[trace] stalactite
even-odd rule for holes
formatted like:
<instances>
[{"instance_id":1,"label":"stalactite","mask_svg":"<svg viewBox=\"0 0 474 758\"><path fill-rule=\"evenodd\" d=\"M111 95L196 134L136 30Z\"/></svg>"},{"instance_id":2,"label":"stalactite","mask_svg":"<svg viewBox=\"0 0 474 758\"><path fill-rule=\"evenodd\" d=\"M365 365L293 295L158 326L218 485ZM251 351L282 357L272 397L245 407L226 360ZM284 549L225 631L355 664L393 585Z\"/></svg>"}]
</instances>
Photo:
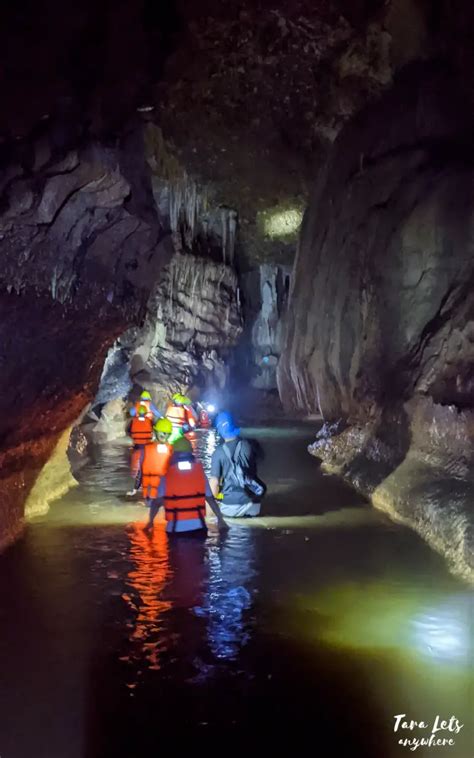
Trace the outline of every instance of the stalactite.
<instances>
[{"instance_id":1,"label":"stalactite","mask_svg":"<svg viewBox=\"0 0 474 758\"><path fill-rule=\"evenodd\" d=\"M179 227L182 202L182 190L179 183L171 183L169 193L169 209L170 225L172 232L178 232Z\"/></svg>"},{"instance_id":2,"label":"stalactite","mask_svg":"<svg viewBox=\"0 0 474 758\"><path fill-rule=\"evenodd\" d=\"M186 223L191 233L192 240L194 239L196 220L198 210L197 206L198 204L197 200L198 196L196 183L185 176L184 179L184 194L185 216Z\"/></svg>"},{"instance_id":3,"label":"stalactite","mask_svg":"<svg viewBox=\"0 0 474 758\"><path fill-rule=\"evenodd\" d=\"M228 235L229 255L229 260L232 265L234 258L235 244L237 225L237 213L234 211L230 211L228 219L229 231Z\"/></svg>"},{"instance_id":4,"label":"stalactite","mask_svg":"<svg viewBox=\"0 0 474 758\"><path fill-rule=\"evenodd\" d=\"M227 243L227 211L224 207L221 210L221 222L222 244L222 248L223 260L224 264L226 263Z\"/></svg>"},{"instance_id":5,"label":"stalactite","mask_svg":"<svg viewBox=\"0 0 474 758\"><path fill-rule=\"evenodd\" d=\"M53 274L51 282L51 291L52 299L54 300L56 299L57 291L57 267L55 267L53 271Z\"/></svg>"}]
</instances>

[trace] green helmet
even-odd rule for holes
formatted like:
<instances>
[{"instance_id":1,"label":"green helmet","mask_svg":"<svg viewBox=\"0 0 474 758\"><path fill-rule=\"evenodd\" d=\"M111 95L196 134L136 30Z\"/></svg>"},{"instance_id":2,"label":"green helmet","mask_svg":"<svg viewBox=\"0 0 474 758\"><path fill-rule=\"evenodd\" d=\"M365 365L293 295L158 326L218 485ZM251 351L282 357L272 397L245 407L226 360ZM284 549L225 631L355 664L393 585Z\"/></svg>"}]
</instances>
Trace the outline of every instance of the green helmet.
<instances>
[{"instance_id":1,"label":"green helmet","mask_svg":"<svg viewBox=\"0 0 474 758\"><path fill-rule=\"evenodd\" d=\"M182 436L173 444L173 450L176 452L181 452L192 453L193 451L192 445L190 441L186 437Z\"/></svg>"},{"instance_id":2,"label":"green helmet","mask_svg":"<svg viewBox=\"0 0 474 758\"><path fill-rule=\"evenodd\" d=\"M171 422L166 418L160 418L153 427L156 433L168 434L168 435L172 433L173 429Z\"/></svg>"},{"instance_id":3,"label":"green helmet","mask_svg":"<svg viewBox=\"0 0 474 758\"><path fill-rule=\"evenodd\" d=\"M149 391L145 390L141 392L140 399L142 400L151 401L151 395Z\"/></svg>"}]
</instances>

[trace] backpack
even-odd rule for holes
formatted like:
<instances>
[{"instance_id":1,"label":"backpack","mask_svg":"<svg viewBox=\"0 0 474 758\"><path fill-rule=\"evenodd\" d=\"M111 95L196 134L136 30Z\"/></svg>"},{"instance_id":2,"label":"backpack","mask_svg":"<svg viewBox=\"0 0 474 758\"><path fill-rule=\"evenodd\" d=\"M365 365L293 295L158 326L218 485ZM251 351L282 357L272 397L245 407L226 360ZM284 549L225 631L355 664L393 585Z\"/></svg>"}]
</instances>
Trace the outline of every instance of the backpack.
<instances>
[{"instance_id":1,"label":"backpack","mask_svg":"<svg viewBox=\"0 0 474 758\"><path fill-rule=\"evenodd\" d=\"M239 440L234 453L233 457L226 443L223 444L223 449L225 454L231 465L230 473L234 481L239 488L245 491L248 496L254 500L259 500L263 495L265 491L265 486L251 476L244 472L243 468L239 460L239 456L242 444Z\"/></svg>"}]
</instances>

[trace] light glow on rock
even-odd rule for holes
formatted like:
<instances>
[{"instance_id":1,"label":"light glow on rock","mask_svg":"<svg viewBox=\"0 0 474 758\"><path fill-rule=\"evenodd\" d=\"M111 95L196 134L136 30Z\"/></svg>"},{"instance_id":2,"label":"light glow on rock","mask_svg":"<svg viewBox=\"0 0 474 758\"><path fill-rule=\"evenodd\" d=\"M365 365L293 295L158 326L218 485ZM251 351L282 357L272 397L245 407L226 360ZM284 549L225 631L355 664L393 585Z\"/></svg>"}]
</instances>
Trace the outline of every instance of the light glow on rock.
<instances>
[{"instance_id":1,"label":"light glow on rock","mask_svg":"<svg viewBox=\"0 0 474 758\"><path fill-rule=\"evenodd\" d=\"M296 233L301 225L303 214L301 210L294 208L272 213L265 217L264 222L264 230L266 235L273 238L285 237Z\"/></svg>"}]
</instances>

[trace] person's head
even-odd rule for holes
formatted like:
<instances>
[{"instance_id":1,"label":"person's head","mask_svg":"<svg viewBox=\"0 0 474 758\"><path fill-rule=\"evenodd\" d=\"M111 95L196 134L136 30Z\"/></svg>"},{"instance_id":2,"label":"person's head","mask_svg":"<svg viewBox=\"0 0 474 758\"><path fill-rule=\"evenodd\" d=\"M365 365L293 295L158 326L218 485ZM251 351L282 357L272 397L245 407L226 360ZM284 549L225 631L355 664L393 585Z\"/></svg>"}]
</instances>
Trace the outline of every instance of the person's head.
<instances>
[{"instance_id":1,"label":"person's head","mask_svg":"<svg viewBox=\"0 0 474 758\"><path fill-rule=\"evenodd\" d=\"M173 430L171 422L166 418L160 418L156 423L154 427L155 433L157 438L159 442L167 442Z\"/></svg>"},{"instance_id":2,"label":"person's head","mask_svg":"<svg viewBox=\"0 0 474 758\"><path fill-rule=\"evenodd\" d=\"M146 405L140 404L138 410L138 416L139 418L143 418L146 417L149 411Z\"/></svg>"},{"instance_id":3,"label":"person's head","mask_svg":"<svg viewBox=\"0 0 474 758\"><path fill-rule=\"evenodd\" d=\"M240 433L240 429L236 427L232 415L228 412L224 411L219 413L216 419L215 425L218 432L221 437L225 440L230 440L238 437Z\"/></svg>"},{"instance_id":4,"label":"person's head","mask_svg":"<svg viewBox=\"0 0 474 758\"><path fill-rule=\"evenodd\" d=\"M152 402L151 401L151 395L149 391L145 390L141 393L140 397L140 401L146 403Z\"/></svg>"},{"instance_id":5,"label":"person's head","mask_svg":"<svg viewBox=\"0 0 474 758\"><path fill-rule=\"evenodd\" d=\"M193 449L191 443L186 437L182 436L174 442L173 447L173 457L177 460L188 460L193 459Z\"/></svg>"},{"instance_id":6,"label":"person's head","mask_svg":"<svg viewBox=\"0 0 474 758\"><path fill-rule=\"evenodd\" d=\"M183 395L179 393L175 393L172 397L172 402L176 405L182 405L183 403Z\"/></svg>"}]
</instances>

